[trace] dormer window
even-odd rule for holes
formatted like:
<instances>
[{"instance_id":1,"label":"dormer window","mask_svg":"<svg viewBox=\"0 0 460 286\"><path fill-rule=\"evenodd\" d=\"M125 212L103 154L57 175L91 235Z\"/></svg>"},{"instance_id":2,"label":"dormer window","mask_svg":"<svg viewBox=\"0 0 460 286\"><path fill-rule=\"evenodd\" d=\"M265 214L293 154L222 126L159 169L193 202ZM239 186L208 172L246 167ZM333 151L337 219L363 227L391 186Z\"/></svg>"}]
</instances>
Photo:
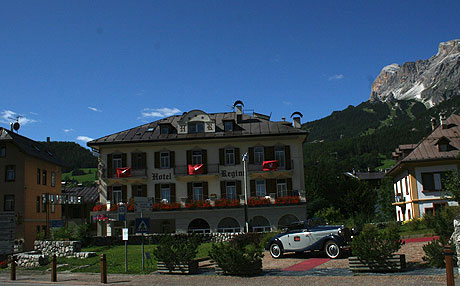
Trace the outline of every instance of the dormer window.
<instances>
[{"instance_id":1,"label":"dormer window","mask_svg":"<svg viewBox=\"0 0 460 286\"><path fill-rule=\"evenodd\" d=\"M444 152L448 151L448 144L441 144L441 142L438 146L439 152Z\"/></svg>"},{"instance_id":2,"label":"dormer window","mask_svg":"<svg viewBox=\"0 0 460 286\"><path fill-rule=\"evenodd\" d=\"M224 131L233 131L233 121L224 121Z\"/></svg>"},{"instance_id":3,"label":"dormer window","mask_svg":"<svg viewBox=\"0 0 460 286\"><path fill-rule=\"evenodd\" d=\"M452 151L453 149L453 148L450 144L450 140L448 138L444 137L441 137L436 143L437 147L438 145L438 150L439 152L443 152Z\"/></svg>"},{"instance_id":4,"label":"dormer window","mask_svg":"<svg viewBox=\"0 0 460 286\"><path fill-rule=\"evenodd\" d=\"M200 133L204 132L204 123L202 122L193 122L188 124L188 129L189 133Z\"/></svg>"},{"instance_id":5,"label":"dormer window","mask_svg":"<svg viewBox=\"0 0 460 286\"><path fill-rule=\"evenodd\" d=\"M167 134L171 133L169 131L169 126L165 125L162 125L160 129L160 134Z\"/></svg>"}]
</instances>

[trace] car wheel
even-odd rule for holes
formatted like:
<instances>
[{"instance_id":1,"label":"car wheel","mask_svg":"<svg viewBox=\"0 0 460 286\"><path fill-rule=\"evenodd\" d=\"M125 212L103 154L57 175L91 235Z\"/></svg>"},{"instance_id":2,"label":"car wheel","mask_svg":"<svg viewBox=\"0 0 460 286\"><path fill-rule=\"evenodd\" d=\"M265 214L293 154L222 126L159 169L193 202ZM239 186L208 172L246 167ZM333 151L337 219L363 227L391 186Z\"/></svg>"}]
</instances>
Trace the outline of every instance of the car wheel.
<instances>
[{"instance_id":1,"label":"car wheel","mask_svg":"<svg viewBox=\"0 0 460 286\"><path fill-rule=\"evenodd\" d=\"M339 258L342 253L341 249L340 248L337 244L337 243L332 240L328 240L330 241L326 242L324 249L326 253L327 256L332 259Z\"/></svg>"},{"instance_id":2,"label":"car wheel","mask_svg":"<svg viewBox=\"0 0 460 286\"><path fill-rule=\"evenodd\" d=\"M277 243L272 243L270 246L270 253L272 257L276 259L281 257L283 256L283 252L279 244Z\"/></svg>"}]
</instances>

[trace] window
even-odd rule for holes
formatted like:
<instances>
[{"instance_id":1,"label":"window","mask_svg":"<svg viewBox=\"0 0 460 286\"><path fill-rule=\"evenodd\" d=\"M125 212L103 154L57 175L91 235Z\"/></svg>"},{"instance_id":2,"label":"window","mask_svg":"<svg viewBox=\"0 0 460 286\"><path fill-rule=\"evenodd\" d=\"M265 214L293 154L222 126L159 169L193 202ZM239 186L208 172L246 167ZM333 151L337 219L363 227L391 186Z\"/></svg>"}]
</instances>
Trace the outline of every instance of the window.
<instances>
[{"instance_id":1,"label":"window","mask_svg":"<svg viewBox=\"0 0 460 286\"><path fill-rule=\"evenodd\" d=\"M423 191L438 191L442 189L442 179L445 175L445 173L423 173L421 174L422 178Z\"/></svg>"},{"instance_id":2,"label":"window","mask_svg":"<svg viewBox=\"0 0 460 286\"><path fill-rule=\"evenodd\" d=\"M51 172L51 187L55 187L55 178L56 180L55 176L55 172Z\"/></svg>"},{"instance_id":3,"label":"window","mask_svg":"<svg viewBox=\"0 0 460 286\"><path fill-rule=\"evenodd\" d=\"M36 212L39 213L40 211L41 200L40 196L37 196L36 199Z\"/></svg>"},{"instance_id":4,"label":"window","mask_svg":"<svg viewBox=\"0 0 460 286\"><path fill-rule=\"evenodd\" d=\"M256 196L259 197L265 197L266 195L266 193L265 180L257 180L255 181L256 187Z\"/></svg>"},{"instance_id":5,"label":"window","mask_svg":"<svg viewBox=\"0 0 460 286\"><path fill-rule=\"evenodd\" d=\"M160 168L165 169L170 168L170 153L168 152L161 152L160 155Z\"/></svg>"},{"instance_id":6,"label":"window","mask_svg":"<svg viewBox=\"0 0 460 286\"><path fill-rule=\"evenodd\" d=\"M201 150L199 151L192 151L192 165L195 165L202 164L202 152Z\"/></svg>"},{"instance_id":7,"label":"window","mask_svg":"<svg viewBox=\"0 0 460 286\"><path fill-rule=\"evenodd\" d=\"M51 213L55 213L55 203L53 202L50 204L51 208Z\"/></svg>"},{"instance_id":8,"label":"window","mask_svg":"<svg viewBox=\"0 0 460 286\"><path fill-rule=\"evenodd\" d=\"M231 121L224 121L224 131L232 131L233 129L233 122Z\"/></svg>"},{"instance_id":9,"label":"window","mask_svg":"<svg viewBox=\"0 0 460 286\"><path fill-rule=\"evenodd\" d=\"M202 122L192 122L194 123L189 123L188 128L189 133L199 133L204 132L204 123Z\"/></svg>"},{"instance_id":10,"label":"window","mask_svg":"<svg viewBox=\"0 0 460 286\"><path fill-rule=\"evenodd\" d=\"M264 158L264 147L255 147L254 150L254 163L257 164L263 164Z\"/></svg>"},{"instance_id":11,"label":"window","mask_svg":"<svg viewBox=\"0 0 460 286\"><path fill-rule=\"evenodd\" d=\"M160 134L169 134L169 127L166 125L162 125L160 129Z\"/></svg>"},{"instance_id":12,"label":"window","mask_svg":"<svg viewBox=\"0 0 460 286\"><path fill-rule=\"evenodd\" d=\"M193 183L192 188L193 186L193 200L198 201L202 201L203 199L203 184L201 183Z\"/></svg>"},{"instance_id":13,"label":"window","mask_svg":"<svg viewBox=\"0 0 460 286\"><path fill-rule=\"evenodd\" d=\"M42 184L45 185L47 184L47 172L48 171L44 170L42 172Z\"/></svg>"},{"instance_id":14,"label":"window","mask_svg":"<svg viewBox=\"0 0 460 286\"><path fill-rule=\"evenodd\" d=\"M444 144L446 143L442 144L439 144L438 146L439 152L444 152L448 151L448 144Z\"/></svg>"},{"instance_id":15,"label":"window","mask_svg":"<svg viewBox=\"0 0 460 286\"><path fill-rule=\"evenodd\" d=\"M132 197L143 197L143 186L141 185L132 185Z\"/></svg>"},{"instance_id":16,"label":"window","mask_svg":"<svg viewBox=\"0 0 460 286\"><path fill-rule=\"evenodd\" d=\"M37 234L40 233L40 227L38 224L36 227L36 232Z\"/></svg>"},{"instance_id":17,"label":"window","mask_svg":"<svg viewBox=\"0 0 460 286\"><path fill-rule=\"evenodd\" d=\"M162 200L166 200L169 204L171 202L171 198L170 193L171 195L170 189L170 185L168 184L162 184L160 189L161 191L161 198Z\"/></svg>"},{"instance_id":18,"label":"window","mask_svg":"<svg viewBox=\"0 0 460 286\"><path fill-rule=\"evenodd\" d=\"M113 186L112 191L112 202L113 204L117 204L121 202L122 202L123 198L122 197L122 187L120 186Z\"/></svg>"},{"instance_id":19,"label":"window","mask_svg":"<svg viewBox=\"0 0 460 286\"><path fill-rule=\"evenodd\" d=\"M5 195L4 198L4 211L13 211L15 210L15 206L14 195Z\"/></svg>"},{"instance_id":20,"label":"window","mask_svg":"<svg viewBox=\"0 0 460 286\"><path fill-rule=\"evenodd\" d=\"M409 190L408 177L405 177L405 183L406 195L409 195Z\"/></svg>"},{"instance_id":21,"label":"window","mask_svg":"<svg viewBox=\"0 0 460 286\"><path fill-rule=\"evenodd\" d=\"M47 199L45 194L42 194L41 201L42 208L42 212L46 212L47 210Z\"/></svg>"},{"instance_id":22,"label":"window","mask_svg":"<svg viewBox=\"0 0 460 286\"><path fill-rule=\"evenodd\" d=\"M38 167L37 172L37 184L41 184L41 171Z\"/></svg>"},{"instance_id":23,"label":"window","mask_svg":"<svg viewBox=\"0 0 460 286\"><path fill-rule=\"evenodd\" d=\"M6 171L5 176L5 181L15 181L15 175L16 177L15 170L15 166L13 165L7 165L5 171Z\"/></svg>"},{"instance_id":24,"label":"window","mask_svg":"<svg viewBox=\"0 0 460 286\"><path fill-rule=\"evenodd\" d=\"M230 149L225 149L225 165L235 165L235 152L234 148L228 148Z\"/></svg>"},{"instance_id":25,"label":"window","mask_svg":"<svg viewBox=\"0 0 460 286\"><path fill-rule=\"evenodd\" d=\"M284 147L277 147L275 150L275 160L279 161L278 162L278 167L284 168L285 166L285 151Z\"/></svg>"},{"instance_id":26,"label":"window","mask_svg":"<svg viewBox=\"0 0 460 286\"><path fill-rule=\"evenodd\" d=\"M228 200L237 200L236 183L237 182L226 182L226 195Z\"/></svg>"},{"instance_id":27,"label":"window","mask_svg":"<svg viewBox=\"0 0 460 286\"><path fill-rule=\"evenodd\" d=\"M278 179L277 182L277 196L280 197L284 197L288 195L288 193L286 179Z\"/></svg>"},{"instance_id":28,"label":"window","mask_svg":"<svg viewBox=\"0 0 460 286\"><path fill-rule=\"evenodd\" d=\"M132 153L132 165L133 169L143 169L145 168L143 160L143 153Z\"/></svg>"},{"instance_id":29,"label":"window","mask_svg":"<svg viewBox=\"0 0 460 286\"><path fill-rule=\"evenodd\" d=\"M123 167L122 164L122 155L120 154L114 154L112 158L112 161L114 170L117 170L115 169Z\"/></svg>"},{"instance_id":30,"label":"window","mask_svg":"<svg viewBox=\"0 0 460 286\"><path fill-rule=\"evenodd\" d=\"M0 157L6 157L6 146L0 146Z\"/></svg>"}]
</instances>

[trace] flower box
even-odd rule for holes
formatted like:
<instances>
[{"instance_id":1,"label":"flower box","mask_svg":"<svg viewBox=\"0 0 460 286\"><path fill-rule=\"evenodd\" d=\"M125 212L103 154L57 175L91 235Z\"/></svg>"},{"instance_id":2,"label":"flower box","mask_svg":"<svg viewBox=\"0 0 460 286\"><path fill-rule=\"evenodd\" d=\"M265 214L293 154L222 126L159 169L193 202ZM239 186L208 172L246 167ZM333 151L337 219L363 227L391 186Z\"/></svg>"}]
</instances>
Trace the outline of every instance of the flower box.
<instances>
[{"instance_id":1,"label":"flower box","mask_svg":"<svg viewBox=\"0 0 460 286\"><path fill-rule=\"evenodd\" d=\"M176 210L181 208L181 204L177 203L154 203L153 206L152 210L154 211L167 210Z\"/></svg>"},{"instance_id":2,"label":"flower box","mask_svg":"<svg viewBox=\"0 0 460 286\"><path fill-rule=\"evenodd\" d=\"M248 206L259 206L270 205L270 199L268 198L264 198L250 197L248 201Z\"/></svg>"},{"instance_id":3,"label":"flower box","mask_svg":"<svg viewBox=\"0 0 460 286\"><path fill-rule=\"evenodd\" d=\"M99 204L94 206L92 211L94 212L107 211L107 206L104 204Z\"/></svg>"},{"instance_id":4,"label":"flower box","mask_svg":"<svg viewBox=\"0 0 460 286\"><path fill-rule=\"evenodd\" d=\"M290 204L298 204L300 201L300 197L296 196L285 196L283 197L279 197L275 199L275 204L279 205Z\"/></svg>"},{"instance_id":5,"label":"flower box","mask_svg":"<svg viewBox=\"0 0 460 286\"><path fill-rule=\"evenodd\" d=\"M220 199L215 201L215 207L226 208L236 207L240 207L241 205L239 200L232 200L224 199Z\"/></svg>"}]
</instances>

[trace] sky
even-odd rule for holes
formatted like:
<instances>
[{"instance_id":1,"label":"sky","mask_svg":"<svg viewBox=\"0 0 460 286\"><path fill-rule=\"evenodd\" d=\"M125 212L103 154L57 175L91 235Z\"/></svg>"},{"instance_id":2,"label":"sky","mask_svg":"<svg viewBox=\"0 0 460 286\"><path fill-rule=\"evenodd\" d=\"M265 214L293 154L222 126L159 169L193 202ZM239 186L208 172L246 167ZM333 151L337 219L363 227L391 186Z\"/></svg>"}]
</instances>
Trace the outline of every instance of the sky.
<instances>
[{"instance_id":1,"label":"sky","mask_svg":"<svg viewBox=\"0 0 460 286\"><path fill-rule=\"evenodd\" d=\"M32 1L4 0L0 9L0 126L6 128L19 116L21 127L18 133L35 140L73 141L85 146L87 141L131 128L169 116L197 109L210 113L231 111L235 100L243 101L246 111L270 114L276 122L298 110L303 114L302 122L317 120L350 105L357 105L369 99L372 83L385 65L429 58L437 53L439 43L460 38L460 26L458 22L459 1L227 1L223 0L209 1L84 1Z\"/></svg>"}]
</instances>

